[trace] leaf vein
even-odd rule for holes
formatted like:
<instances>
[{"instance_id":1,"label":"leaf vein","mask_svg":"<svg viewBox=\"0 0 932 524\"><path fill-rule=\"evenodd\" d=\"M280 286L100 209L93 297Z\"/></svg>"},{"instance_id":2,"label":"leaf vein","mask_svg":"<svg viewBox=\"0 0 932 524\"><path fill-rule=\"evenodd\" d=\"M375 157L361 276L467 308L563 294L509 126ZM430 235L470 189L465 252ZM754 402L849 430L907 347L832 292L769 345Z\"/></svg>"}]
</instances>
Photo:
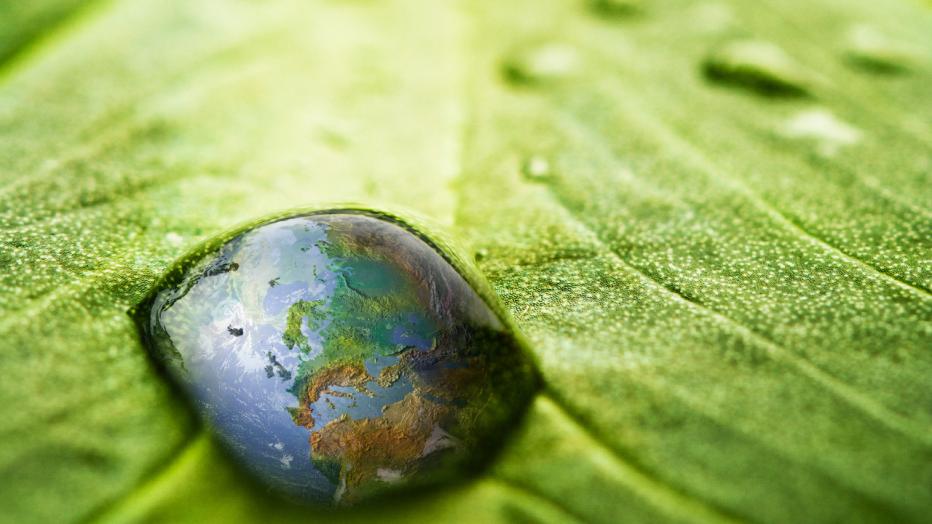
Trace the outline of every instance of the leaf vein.
<instances>
[{"instance_id":1,"label":"leaf vein","mask_svg":"<svg viewBox=\"0 0 932 524\"><path fill-rule=\"evenodd\" d=\"M687 296L645 272L624 258L620 252L612 248L603 237L577 216L571 207L551 185L547 185L550 193L561 208L565 209L569 217L592 236L592 239L644 282L666 293L672 298L699 310L721 322L733 326L739 333L761 345L770 355L794 367L805 376L871 418L889 428L926 445L932 445L932 434L927 427L919 427L910 419L893 411L865 395L856 389L834 377L809 361L777 343L767 336L716 310Z\"/></svg>"},{"instance_id":2,"label":"leaf vein","mask_svg":"<svg viewBox=\"0 0 932 524\"><path fill-rule=\"evenodd\" d=\"M827 251L835 253L837 257L923 300L928 300L932 295L931 291L920 286L909 283L867 262L847 253L840 248L817 236L805 229L752 191L742 182L729 174L681 136L668 125L658 124L652 119L642 117L625 107L626 112L636 119L639 127L653 131L653 135L669 146L671 150L679 151L702 170L707 177L717 181L724 181L726 185L744 196L754 206L780 225L795 232L802 239ZM617 156L601 134L592 132L576 123L574 116L561 110L558 114L561 121L585 132L589 136L597 140L613 157Z\"/></svg>"},{"instance_id":3,"label":"leaf vein","mask_svg":"<svg viewBox=\"0 0 932 524\"><path fill-rule=\"evenodd\" d=\"M700 499L681 492L667 483L652 476L627 460L612 446L608 444L585 424L577 413L562 398L559 394L548 387L541 395L541 407L567 421L591 444L591 448L604 455L612 470L620 482L625 484L652 506L663 513L673 513L675 517L687 521L717 523L737 522L736 518Z\"/></svg>"}]
</instances>

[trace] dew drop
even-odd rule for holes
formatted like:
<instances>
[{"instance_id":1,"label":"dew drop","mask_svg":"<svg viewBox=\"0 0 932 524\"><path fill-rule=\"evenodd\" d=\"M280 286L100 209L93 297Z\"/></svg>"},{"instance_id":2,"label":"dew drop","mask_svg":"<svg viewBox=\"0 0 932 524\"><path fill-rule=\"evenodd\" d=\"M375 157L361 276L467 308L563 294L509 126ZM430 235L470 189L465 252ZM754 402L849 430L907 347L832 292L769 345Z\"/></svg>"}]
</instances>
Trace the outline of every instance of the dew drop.
<instances>
[{"instance_id":1,"label":"dew drop","mask_svg":"<svg viewBox=\"0 0 932 524\"><path fill-rule=\"evenodd\" d=\"M878 73L899 73L907 71L913 68L917 59L917 53L913 48L897 41L873 27L866 25L858 25L851 28L848 34L846 52L849 62L855 66L867 71Z\"/></svg>"},{"instance_id":2,"label":"dew drop","mask_svg":"<svg viewBox=\"0 0 932 524\"><path fill-rule=\"evenodd\" d=\"M782 135L792 139L803 140L814 143L819 154L829 157L835 155L843 147L853 145L860 141L862 133L859 129L838 118L827 109L817 108L802 111L797 113L784 123L780 131Z\"/></svg>"},{"instance_id":3,"label":"dew drop","mask_svg":"<svg viewBox=\"0 0 932 524\"><path fill-rule=\"evenodd\" d=\"M614 18L619 17L624 17L639 13L643 7L643 1L639 0L588 0L588 5L591 11L601 16Z\"/></svg>"},{"instance_id":4,"label":"dew drop","mask_svg":"<svg viewBox=\"0 0 932 524\"><path fill-rule=\"evenodd\" d=\"M801 96L808 93L810 81L808 73L778 46L769 42L754 40L741 40L728 43L715 50L706 57L703 64L703 72L711 80L732 86L744 88L764 95L775 96Z\"/></svg>"},{"instance_id":5,"label":"dew drop","mask_svg":"<svg viewBox=\"0 0 932 524\"><path fill-rule=\"evenodd\" d=\"M286 497L305 503L350 505L393 490L459 479L489 459L526 407L537 386L536 372L515 332L431 241L395 219L364 211L340 210L292 215L231 233L183 258L135 312L143 340L223 444L259 479Z\"/></svg>"},{"instance_id":6,"label":"dew drop","mask_svg":"<svg viewBox=\"0 0 932 524\"><path fill-rule=\"evenodd\" d=\"M551 173L551 166L549 161L542 156L534 155L525 160L524 164L522 166L522 174L528 179L534 181L544 181L550 177Z\"/></svg>"},{"instance_id":7,"label":"dew drop","mask_svg":"<svg viewBox=\"0 0 932 524\"><path fill-rule=\"evenodd\" d=\"M510 55L505 61L503 67L505 78L515 84L534 84L550 82L565 78L573 74L579 68L579 56L574 48L565 44L551 42L518 50Z\"/></svg>"}]
</instances>

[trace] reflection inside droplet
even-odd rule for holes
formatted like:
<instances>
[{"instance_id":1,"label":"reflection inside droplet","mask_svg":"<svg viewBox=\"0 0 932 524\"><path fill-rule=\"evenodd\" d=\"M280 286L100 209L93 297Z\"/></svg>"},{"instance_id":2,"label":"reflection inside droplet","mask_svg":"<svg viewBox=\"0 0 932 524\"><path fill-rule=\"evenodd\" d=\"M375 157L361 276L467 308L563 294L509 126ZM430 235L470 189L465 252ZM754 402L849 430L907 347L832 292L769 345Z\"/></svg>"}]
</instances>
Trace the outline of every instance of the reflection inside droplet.
<instances>
[{"instance_id":1,"label":"reflection inside droplet","mask_svg":"<svg viewBox=\"0 0 932 524\"><path fill-rule=\"evenodd\" d=\"M458 477L486 459L525 407L536 385L535 373L513 333L456 269L428 242L396 222L365 213L344 211L301 215L262 224L186 258L138 310L137 317L146 342L219 437L247 468L276 490L300 501L349 504L400 485L423 485Z\"/></svg>"}]
</instances>

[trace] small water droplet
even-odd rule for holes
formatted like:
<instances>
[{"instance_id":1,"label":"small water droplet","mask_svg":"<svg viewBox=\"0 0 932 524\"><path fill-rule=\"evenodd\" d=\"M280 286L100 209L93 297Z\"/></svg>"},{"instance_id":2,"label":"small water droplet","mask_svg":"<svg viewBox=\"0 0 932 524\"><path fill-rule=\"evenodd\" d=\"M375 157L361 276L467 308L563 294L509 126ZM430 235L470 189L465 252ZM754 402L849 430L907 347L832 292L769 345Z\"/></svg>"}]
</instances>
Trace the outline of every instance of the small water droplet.
<instances>
[{"instance_id":1,"label":"small water droplet","mask_svg":"<svg viewBox=\"0 0 932 524\"><path fill-rule=\"evenodd\" d=\"M525 48L514 53L507 58L503 66L504 75L509 81L519 84L534 84L555 81L569 76L575 72L579 65L579 55L573 47L560 43L548 43Z\"/></svg>"},{"instance_id":2,"label":"small water droplet","mask_svg":"<svg viewBox=\"0 0 932 524\"><path fill-rule=\"evenodd\" d=\"M590 10L599 15L606 17L624 17L639 13L643 7L643 0L587 0Z\"/></svg>"},{"instance_id":3,"label":"small water droplet","mask_svg":"<svg viewBox=\"0 0 932 524\"><path fill-rule=\"evenodd\" d=\"M814 142L819 153L824 156L833 156L843 147L852 145L860 141L862 134L859 129L839 119L827 109L817 108L799 112L789 119L780 130L782 135L794 139L806 140Z\"/></svg>"},{"instance_id":4,"label":"small water droplet","mask_svg":"<svg viewBox=\"0 0 932 524\"><path fill-rule=\"evenodd\" d=\"M522 167L522 174L528 179L534 181L543 181L549 178L551 174L551 166L549 161L541 156L535 155L528 158L524 163Z\"/></svg>"},{"instance_id":5,"label":"small water droplet","mask_svg":"<svg viewBox=\"0 0 932 524\"><path fill-rule=\"evenodd\" d=\"M807 94L811 82L808 73L778 46L769 42L754 40L741 40L730 42L718 48L708 55L703 64L703 70L706 76L714 81L750 90L761 94L773 96L799 96Z\"/></svg>"},{"instance_id":6,"label":"small water droplet","mask_svg":"<svg viewBox=\"0 0 932 524\"><path fill-rule=\"evenodd\" d=\"M897 41L873 27L865 25L859 25L851 28L848 34L846 52L849 62L862 69L877 73L899 73L907 71L913 68L918 58L917 53L913 48Z\"/></svg>"},{"instance_id":7,"label":"small water droplet","mask_svg":"<svg viewBox=\"0 0 932 524\"><path fill-rule=\"evenodd\" d=\"M144 340L154 355L191 399L196 411L249 470L279 493L301 502L348 505L401 486L411 488L462 476L487 459L527 405L537 385L536 373L515 333L431 242L398 221L367 212L345 210L294 215L235 232L184 257L135 313Z\"/></svg>"},{"instance_id":8,"label":"small water droplet","mask_svg":"<svg viewBox=\"0 0 932 524\"><path fill-rule=\"evenodd\" d=\"M487 249L481 248L477 250L476 249L474 256L474 260L478 262L480 262L484 260L488 257L489 253Z\"/></svg>"}]
</instances>

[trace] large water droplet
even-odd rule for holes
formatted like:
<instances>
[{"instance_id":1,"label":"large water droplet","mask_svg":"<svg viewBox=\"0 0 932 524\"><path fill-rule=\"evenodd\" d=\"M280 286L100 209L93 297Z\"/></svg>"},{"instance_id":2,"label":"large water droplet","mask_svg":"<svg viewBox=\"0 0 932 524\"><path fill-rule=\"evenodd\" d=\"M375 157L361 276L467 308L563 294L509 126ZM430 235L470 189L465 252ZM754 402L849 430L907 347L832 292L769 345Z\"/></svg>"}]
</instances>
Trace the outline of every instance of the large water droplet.
<instances>
[{"instance_id":1,"label":"large water droplet","mask_svg":"<svg viewBox=\"0 0 932 524\"><path fill-rule=\"evenodd\" d=\"M304 502L350 504L401 486L423 485L460 477L487 459L524 409L536 387L536 374L514 332L433 244L398 221L362 211L343 211L304 214L265 222L204 247L181 261L135 313L145 342L188 396L201 416L245 466L278 492Z\"/></svg>"},{"instance_id":2,"label":"large water droplet","mask_svg":"<svg viewBox=\"0 0 932 524\"><path fill-rule=\"evenodd\" d=\"M811 82L806 71L784 52L782 48L768 42L755 40L738 40L725 44L708 55L703 64L703 69L707 77L715 81L734 86L748 89L764 95L785 96L799 96L807 93Z\"/></svg>"}]
</instances>

